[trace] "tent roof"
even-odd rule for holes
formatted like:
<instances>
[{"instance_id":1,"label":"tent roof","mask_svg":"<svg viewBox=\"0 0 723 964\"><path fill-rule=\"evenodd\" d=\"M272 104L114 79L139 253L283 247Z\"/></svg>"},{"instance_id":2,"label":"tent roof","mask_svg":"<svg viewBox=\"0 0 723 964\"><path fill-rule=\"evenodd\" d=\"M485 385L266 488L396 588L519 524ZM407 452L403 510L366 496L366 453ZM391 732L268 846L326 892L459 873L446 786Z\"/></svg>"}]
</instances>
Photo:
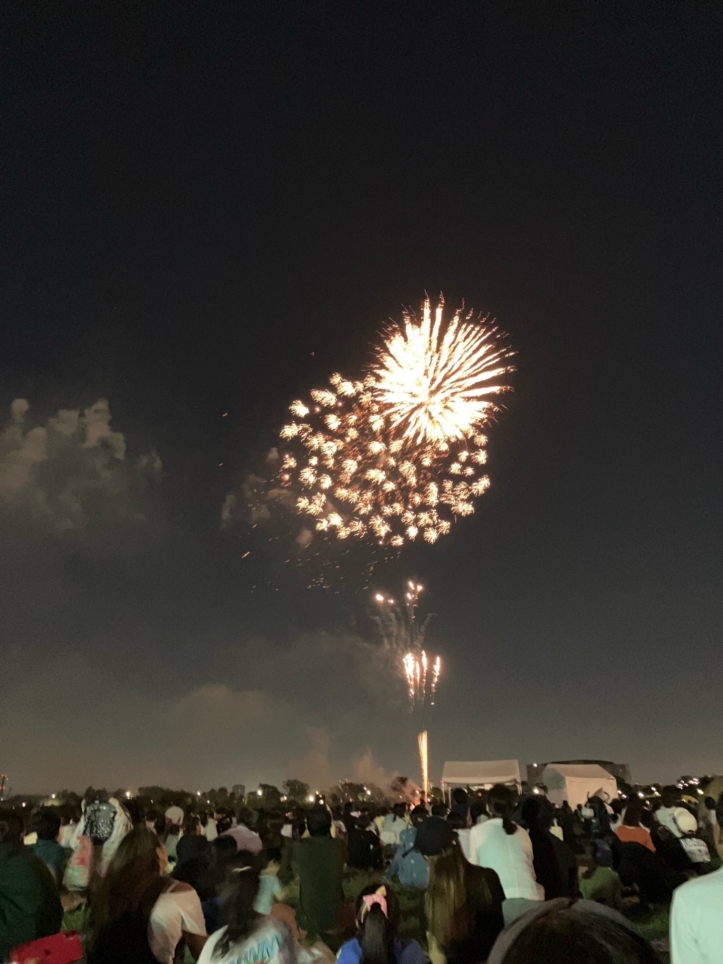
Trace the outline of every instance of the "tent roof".
<instances>
[{"instance_id":1,"label":"tent roof","mask_svg":"<svg viewBox=\"0 0 723 964\"><path fill-rule=\"evenodd\" d=\"M443 769L442 782L447 785L481 785L486 784L520 782L519 762L515 760L503 760L501 761L462 762L446 762Z\"/></svg>"},{"instance_id":2,"label":"tent roof","mask_svg":"<svg viewBox=\"0 0 723 964\"><path fill-rule=\"evenodd\" d=\"M568 780L575 779L615 781L615 777L602 767L596 764L577 765L571 764L547 764L543 773L553 769Z\"/></svg>"}]
</instances>

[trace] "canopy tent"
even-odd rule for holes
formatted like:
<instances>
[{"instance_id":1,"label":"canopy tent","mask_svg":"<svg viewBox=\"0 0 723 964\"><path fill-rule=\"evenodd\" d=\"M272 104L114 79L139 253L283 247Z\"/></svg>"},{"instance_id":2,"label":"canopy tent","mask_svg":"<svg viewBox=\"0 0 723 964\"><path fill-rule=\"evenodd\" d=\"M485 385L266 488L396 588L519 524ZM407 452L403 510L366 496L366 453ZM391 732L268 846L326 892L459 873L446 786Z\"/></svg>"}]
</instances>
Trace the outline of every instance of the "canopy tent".
<instances>
[{"instance_id":1,"label":"canopy tent","mask_svg":"<svg viewBox=\"0 0 723 964\"><path fill-rule=\"evenodd\" d=\"M579 804L585 804L588 798L597 795L604 801L608 802L618 798L617 780L607 771L597 764L578 765L568 764L548 764L543 771L541 781L547 788L548 798L559 807L565 799L574 808Z\"/></svg>"},{"instance_id":2,"label":"canopy tent","mask_svg":"<svg viewBox=\"0 0 723 964\"><path fill-rule=\"evenodd\" d=\"M520 775L519 762L515 760L504 760L500 761L464 762L446 762L443 769L442 784L446 790L456 787L488 788L497 783L520 785Z\"/></svg>"}]
</instances>

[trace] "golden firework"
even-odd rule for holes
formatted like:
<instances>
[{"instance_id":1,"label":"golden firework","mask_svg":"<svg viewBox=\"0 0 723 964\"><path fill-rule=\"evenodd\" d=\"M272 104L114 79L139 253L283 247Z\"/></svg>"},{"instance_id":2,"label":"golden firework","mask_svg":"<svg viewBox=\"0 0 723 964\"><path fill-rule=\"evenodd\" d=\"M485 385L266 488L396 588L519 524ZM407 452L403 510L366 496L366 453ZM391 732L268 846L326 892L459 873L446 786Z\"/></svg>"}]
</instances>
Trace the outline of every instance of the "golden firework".
<instances>
[{"instance_id":1,"label":"golden firework","mask_svg":"<svg viewBox=\"0 0 723 964\"><path fill-rule=\"evenodd\" d=\"M495 381L514 369L504 361L512 355L501 343L498 328L485 322L473 321L471 312L464 316L459 309L446 325L443 316L444 301L441 295L433 319L429 298L425 299L421 323L409 312L405 312L403 324L394 326L388 331L384 343L377 351L378 359L373 369L375 397L391 428L416 444L464 439L498 409L488 397L509 389Z\"/></svg>"},{"instance_id":2,"label":"golden firework","mask_svg":"<svg viewBox=\"0 0 723 964\"><path fill-rule=\"evenodd\" d=\"M341 539L366 537L395 548L420 538L431 544L450 531L454 520L474 513L473 500L483 494L491 483L483 468L487 461L486 438L481 430L496 408L487 396L508 389L493 380L512 369L500 362L511 354L501 346L499 331L485 322L474 322L459 312L445 326L441 299L432 322L429 299L424 302L422 322L407 313L402 327L390 329L377 353L377 362L363 380L351 381L338 374L331 375L328 388L311 390L309 400L296 399L289 408L294 420L282 428L280 437L290 445L283 455L278 481L296 492L297 512L311 516L317 530Z\"/></svg>"}]
</instances>

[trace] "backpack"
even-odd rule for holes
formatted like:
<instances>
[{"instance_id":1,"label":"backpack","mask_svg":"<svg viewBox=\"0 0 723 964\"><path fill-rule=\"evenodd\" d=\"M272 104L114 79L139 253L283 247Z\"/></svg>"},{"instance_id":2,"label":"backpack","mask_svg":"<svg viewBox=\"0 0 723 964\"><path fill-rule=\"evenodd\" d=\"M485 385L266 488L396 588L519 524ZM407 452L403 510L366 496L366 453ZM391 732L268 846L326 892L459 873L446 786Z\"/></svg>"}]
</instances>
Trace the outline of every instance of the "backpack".
<instances>
[{"instance_id":1,"label":"backpack","mask_svg":"<svg viewBox=\"0 0 723 964\"><path fill-rule=\"evenodd\" d=\"M87 806L85 812L85 819L84 834L91 839L94 844L104 844L111 836L113 831L116 813L116 809L109 801L102 802L97 800Z\"/></svg>"}]
</instances>

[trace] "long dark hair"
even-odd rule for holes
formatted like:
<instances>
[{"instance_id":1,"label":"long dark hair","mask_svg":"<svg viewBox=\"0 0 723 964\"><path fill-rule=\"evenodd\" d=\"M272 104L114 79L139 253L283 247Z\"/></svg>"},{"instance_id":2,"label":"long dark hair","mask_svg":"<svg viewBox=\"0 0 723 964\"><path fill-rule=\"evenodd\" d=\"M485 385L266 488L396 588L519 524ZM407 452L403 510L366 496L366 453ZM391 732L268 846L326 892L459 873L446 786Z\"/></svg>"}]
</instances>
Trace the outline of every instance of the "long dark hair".
<instances>
[{"instance_id":1,"label":"long dark hair","mask_svg":"<svg viewBox=\"0 0 723 964\"><path fill-rule=\"evenodd\" d=\"M428 930L443 951L452 943L464 940L470 935L474 927L474 916L479 905L490 905L491 895L485 873L481 868L470 865L464 855L456 837L453 844L437 856L430 858L430 876L425 898L425 910L428 922Z\"/></svg>"},{"instance_id":2,"label":"long dark hair","mask_svg":"<svg viewBox=\"0 0 723 964\"><path fill-rule=\"evenodd\" d=\"M159 852L160 845L157 836L143 825L133 829L121 842L108 867L106 875L101 881L91 903L88 929L91 946L103 929L125 915L134 912L149 914L156 899L165 888L166 882L162 879Z\"/></svg>"},{"instance_id":3,"label":"long dark hair","mask_svg":"<svg viewBox=\"0 0 723 964\"><path fill-rule=\"evenodd\" d=\"M399 921L399 905L394 891L388 886L371 885L362 889L356 900L356 916L359 942L361 947L361 964L394 964L396 957L394 950L394 942ZM387 904L387 914L385 915L380 905L376 902L365 912L365 897L377 894L382 890Z\"/></svg>"},{"instance_id":4,"label":"long dark hair","mask_svg":"<svg viewBox=\"0 0 723 964\"><path fill-rule=\"evenodd\" d=\"M517 825L512 821L511 816L513 808L513 801L512 794L509 788L501 784L496 784L490 789L488 799L489 807L493 817L501 818L506 834L511 835L517 831Z\"/></svg>"},{"instance_id":5,"label":"long dark hair","mask_svg":"<svg viewBox=\"0 0 723 964\"><path fill-rule=\"evenodd\" d=\"M233 945L245 939L254 929L258 916L254 909L254 904L259 888L259 875L257 862L252 854L241 852L227 863L227 878L220 890L223 901L218 923L226 926L226 930L216 947L214 957L224 957Z\"/></svg>"}]
</instances>

